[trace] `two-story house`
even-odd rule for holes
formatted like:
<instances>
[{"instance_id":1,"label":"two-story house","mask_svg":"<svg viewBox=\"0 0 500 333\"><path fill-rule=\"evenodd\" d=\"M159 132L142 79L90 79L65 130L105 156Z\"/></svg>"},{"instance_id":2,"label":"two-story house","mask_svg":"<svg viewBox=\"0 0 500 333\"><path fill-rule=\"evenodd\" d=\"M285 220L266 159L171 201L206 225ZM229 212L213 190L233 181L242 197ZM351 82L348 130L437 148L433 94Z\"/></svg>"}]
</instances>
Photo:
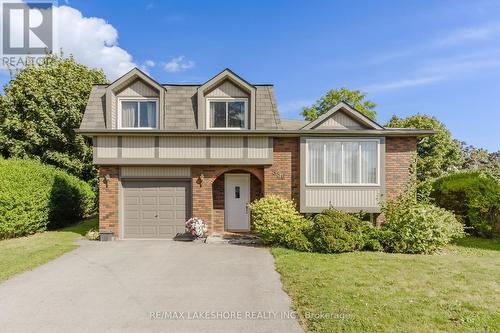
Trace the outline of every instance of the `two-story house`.
<instances>
[{"instance_id":1,"label":"two-story house","mask_svg":"<svg viewBox=\"0 0 500 333\"><path fill-rule=\"evenodd\" d=\"M206 219L210 232L242 232L252 230L248 203L264 195L275 194L294 200L301 213L313 213L331 207L350 212L380 213L380 203L387 198L395 197L408 181L411 156L416 150L417 136L432 135L432 131L384 128L343 102L312 122L280 119L272 85L251 84L227 69L200 85L160 84L136 68L110 84L93 86L79 132L93 138L94 162L99 168L99 226L101 232L112 231L116 239L152 239L171 238L184 230L184 221L193 216Z\"/></svg>"}]
</instances>

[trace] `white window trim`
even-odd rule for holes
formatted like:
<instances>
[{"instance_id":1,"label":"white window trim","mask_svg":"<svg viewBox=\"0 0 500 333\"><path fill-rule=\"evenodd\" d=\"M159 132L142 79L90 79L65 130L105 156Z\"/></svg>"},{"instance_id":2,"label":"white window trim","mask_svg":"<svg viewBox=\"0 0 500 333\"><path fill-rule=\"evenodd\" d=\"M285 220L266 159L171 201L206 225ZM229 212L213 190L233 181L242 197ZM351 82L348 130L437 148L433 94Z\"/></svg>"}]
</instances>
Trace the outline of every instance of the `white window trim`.
<instances>
[{"instance_id":1,"label":"white window trim","mask_svg":"<svg viewBox=\"0 0 500 333\"><path fill-rule=\"evenodd\" d=\"M380 153L381 141L380 139L358 138L330 138L326 139L322 138L320 139L306 139L306 186L329 187L335 186L344 187L380 187L381 170L380 165L381 160ZM309 174L310 170L309 165L309 142L377 142L377 183L310 183L309 180L310 179ZM342 181L344 177L344 149L342 144L341 146L342 152L341 175ZM359 175L361 180L361 158L359 158ZM326 169L325 164L323 168L324 172ZM326 163L326 159L324 159L324 163ZM359 147L359 153L361 148ZM322 176L325 178L325 175Z\"/></svg>"},{"instance_id":2,"label":"white window trim","mask_svg":"<svg viewBox=\"0 0 500 333\"><path fill-rule=\"evenodd\" d=\"M248 98L242 98L220 97L212 97L206 99L206 110L207 118L206 116L207 125L207 129L212 130L228 130L233 131L244 130L248 129L249 122L248 111ZM244 111L245 127L211 127L210 101L218 102L244 102ZM228 121L226 116L226 123ZM227 107L226 112L227 114Z\"/></svg>"},{"instance_id":3,"label":"white window trim","mask_svg":"<svg viewBox=\"0 0 500 333\"><path fill-rule=\"evenodd\" d=\"M143 130L146 129L159 129L159 98L133 97L124 97L122 98L118 98L117 101L118 105L117 128L120 129ZM121 127L122 121L122 102L155 102L156 108L156 127ZM138 122L139 125L139 119Z\"/></svg>"}]
</instances>

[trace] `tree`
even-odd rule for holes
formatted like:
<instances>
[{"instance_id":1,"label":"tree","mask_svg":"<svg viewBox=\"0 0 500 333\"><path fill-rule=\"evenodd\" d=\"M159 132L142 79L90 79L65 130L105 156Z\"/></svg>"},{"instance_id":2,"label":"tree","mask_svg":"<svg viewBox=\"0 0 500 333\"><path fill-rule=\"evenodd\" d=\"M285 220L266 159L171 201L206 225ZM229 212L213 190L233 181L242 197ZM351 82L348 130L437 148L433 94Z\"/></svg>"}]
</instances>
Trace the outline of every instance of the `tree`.
<instances>
[{"instance_id":1,"label":"tree","mask_svg":"<svg viewBox=\"0 0 500 333\"><path fill-rule=\"evenodd\" d=\"M427 115L419 114L405 118L399 118L394 115L384 127L407 128L430 129L437 131L435 135L419 138L417 152L418 156L417 161L417 180L424 181L432 178L439 177L449 172L461 169L464 162L463 154L459 142L451 138L451 134L444 124L439 121L435 118Z\"/></svg>"},{"instance_id":2,"label":"tree","mask_svg":"<svg viewBox=\"0 0 500 333\"><path fill-rule=\"evenodd\" d=\"M350 105L374 121L376 117L376 112L375 110L376 104L365 99L367 95L358 90L350 90L342 86L340 89L332 89L328 91L326 95L317 100L312 106L303 108L302 114L306 120L310 121L314 120L331 109L340 102L344 102Z\"/></svg>"},{"instance_id":3,"label":"tree","mask_svg":"<svg viewBox=\"0 0 500 333\"><path fill-rule=\"evenodd\" d=\"M0 97L0 152L6 158L14 157L21 158L27 157L41 160L41 162L57 166L84 180L95 179L96 171L92 164L92 150L89 140L80 135L76 134L74 130L79 127L91 88L93 84L102 84L107 82L103 71L89 68L76 62L72 56L65 58L61 55L48 54L42 63L28 65L16 73L15 77L4 87L5 95Z\"/></svg>"},{"instance_id":4,"label":"tree","mask_svg":"<svg viewBox=\"0 0 500 333\"><path fill-rule=\"evenodd\" d=\"M492 163L494 159L487 150L482 148L478 148L472 145L467 145L464 141L460 142L461 147L464 157L464 163L463 168L470 170L477 170Z\"/></svg>"}]
</instances>

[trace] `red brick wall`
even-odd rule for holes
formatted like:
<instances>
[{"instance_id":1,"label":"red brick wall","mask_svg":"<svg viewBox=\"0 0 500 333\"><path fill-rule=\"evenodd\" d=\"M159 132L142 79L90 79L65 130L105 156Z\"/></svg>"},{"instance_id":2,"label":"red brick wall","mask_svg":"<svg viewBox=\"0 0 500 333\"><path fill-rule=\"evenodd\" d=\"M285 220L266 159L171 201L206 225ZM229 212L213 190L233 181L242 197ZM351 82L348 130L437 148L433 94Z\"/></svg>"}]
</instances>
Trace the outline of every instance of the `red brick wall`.
<instances>
[{"instance_id":1,"label":"red brick wall","mask_svg":"<svg viewBox=\"0 0 500 333\"><path fill-rule=\"evenodd\" d=\"M118 208L118 192L120 179L119 178L119 167L115 166L99 167L99 231L112 231L114 237L119 237ZM109 175L110 177L109 181L105 182L105 175Z\"/></svg>"},{"instance_id":2,"label":"red brick wall","mask_svg":"<svg viewBox=\"0 0 500 333\"><path fill-rule=\"evenodd\" d=\"M264 169L264 194L276 194L295 201L298 206L299 202L300 180L300 164L299 159L300 147L299 138L295 137L296 138L273 138L273 164Z\"/></svg>"},{"instance_id":3,"label":"red brick wall","mask_svg":"<svg viewBox=\"0 0 500 333\"><path fill-rule=\"evenodd\" d=\"M417 145L417 139L414 137L386 137L386 144L385 169L386 200L390 200L396 198L405 188L409 181L412 154L416 153Z\"/></svg>"}]
</instances>

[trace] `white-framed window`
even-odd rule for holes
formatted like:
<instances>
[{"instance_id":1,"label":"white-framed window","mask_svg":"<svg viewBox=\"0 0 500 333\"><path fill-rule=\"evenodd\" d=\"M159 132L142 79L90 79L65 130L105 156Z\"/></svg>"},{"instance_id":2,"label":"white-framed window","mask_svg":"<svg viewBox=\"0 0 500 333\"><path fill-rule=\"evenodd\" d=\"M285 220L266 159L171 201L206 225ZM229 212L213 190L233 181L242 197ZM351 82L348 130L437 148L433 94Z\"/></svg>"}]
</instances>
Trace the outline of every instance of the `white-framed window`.
<instances>
[{"instance_id":1,"label":"white-framed window","mask_svg":"<svg viewBox=\"0 0 500 333\"><path fill-rule=\"evenodd\" d=\"M379 185L380 175L380 141L377 139L330 139L306 139L306 185L318 185L333 186L337 185L358 186L372 186Z\"/></svg>"},{"instance_id":2,"label":"white-framed window","mask_svg":"<svg viewBox=\"0 0 500 333\"><path fill-rule=\"evenodd\" d=\"M226 98L211 98L207 100L207 114L208 128L213 129L246 129L248 126L247 122L248 116L248 99Z\"/></svg>"},{"instance_id":3,"label":"white-framed window","mask_svg":"<svg viewBox=\"0 0 500 333\"><path fill-rule=\"evenodd\" d=\"M145 98L143 99L119 99L118 102L119 106L118 115L118 120L119 128L124 129L154 129L158 128L158 120L159 116L158 107L158 99L149 99Z\"/></svg>"}]
</instances>

